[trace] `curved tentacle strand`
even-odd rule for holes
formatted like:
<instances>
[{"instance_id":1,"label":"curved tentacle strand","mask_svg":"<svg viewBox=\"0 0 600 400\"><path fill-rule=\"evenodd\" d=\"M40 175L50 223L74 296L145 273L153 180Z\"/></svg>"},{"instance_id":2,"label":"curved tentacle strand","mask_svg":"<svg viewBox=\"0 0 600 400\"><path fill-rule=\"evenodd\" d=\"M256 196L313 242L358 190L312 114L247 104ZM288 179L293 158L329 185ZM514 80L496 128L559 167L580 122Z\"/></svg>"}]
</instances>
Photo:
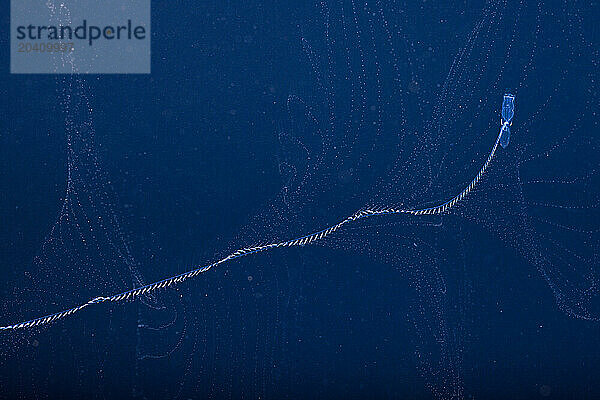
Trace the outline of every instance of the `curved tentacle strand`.
<instances>
[{"instance_id":1,"label":"curved tentacle strand","mask_svg":"<svg viewBox=\"0 0 600 400\"><path fill-rule=\"evenodd\" d=\"M246 256L275 248L304 246L325 238L333 234L346 225L358 220L375 216L394 214L407 214L416 216L425 215L437 215L445 213L465 198L474 188L484 175L496 153L502 134L500 132L485 162L473 180L458 194L446 202L433 207L414 209L394 208L394 207L360 210L336 224L319 231L300 237L280 242L276 242L264 245L240 249L217 261L197 268L178 275L113 295L97 297L75 307L52 314L7 326L0 326L0 331L32 328L52 323L79 312L88 306L108 302L120 302L128 300L133 300L140 296L165 288L177 285L187 280L198 276L221 264Z\"/></svg>"}]
</instances>

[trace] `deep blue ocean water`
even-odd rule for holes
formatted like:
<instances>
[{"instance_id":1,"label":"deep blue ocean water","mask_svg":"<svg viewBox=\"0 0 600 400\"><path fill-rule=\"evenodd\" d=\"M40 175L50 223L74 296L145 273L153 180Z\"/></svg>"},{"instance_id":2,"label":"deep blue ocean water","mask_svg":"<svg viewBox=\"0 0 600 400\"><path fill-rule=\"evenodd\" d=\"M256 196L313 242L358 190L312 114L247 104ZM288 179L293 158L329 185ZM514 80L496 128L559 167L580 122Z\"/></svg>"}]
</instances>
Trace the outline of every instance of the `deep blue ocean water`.
<instances>
[{"instance_id":1,"label":"deep blue ocean water","mask_svg":"<svg viewBox=\"0 0 600 400\"><path fill-rule=\"evenodd\" d=\"M310 245L274 249L221 264L193 279L132 301L95 305L47 326L0 333L0 398L213 398L367 398L592 399L600 397L600 290L598 94L598 4L594 2L456 1L393 2L356 0L335 2L208 2L152 3L152 73L148 75L10 75L8 38L2 37L0 148L0 261L2 326L68 309L96 297L112 295L214 262L238 249L288 240L332 226L361 209L417 209L439 205L465 190L485 162L500 131L503 94L516 95L510 145L498 149L482 179L467 196L442 215L384 215L357 221ZM7 4L1 20L9 27Z\"/></svg>"}]
</instances>

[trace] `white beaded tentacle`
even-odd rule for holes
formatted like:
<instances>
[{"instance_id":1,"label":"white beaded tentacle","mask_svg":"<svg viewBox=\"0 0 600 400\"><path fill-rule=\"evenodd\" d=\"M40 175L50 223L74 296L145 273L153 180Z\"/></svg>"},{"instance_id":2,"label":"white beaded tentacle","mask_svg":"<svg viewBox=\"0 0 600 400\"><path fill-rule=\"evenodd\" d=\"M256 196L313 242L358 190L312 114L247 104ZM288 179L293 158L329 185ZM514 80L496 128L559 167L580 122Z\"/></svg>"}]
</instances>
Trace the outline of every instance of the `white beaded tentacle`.
<instances>
[{"instance_id":1,"label":"white beaded tentacle","mask_svg":"<svg viewBox=\"0 0 600 400\"><path fill-rule=\"evenodd\" d=\"M496 140L484 164L472 181L458 194L447 202L433 207L418 209L393 208L361 209L338 223L315 233L285 241L272 243L264 245L239 249L224 258L212 263L166 279L110 296L100 296L72 308L48 315L11 325L0 326L0 331L5 331L32 328L52 323L74 314L91 305L109 302L121 302L127 300L133 300L142 295L161 289L173 286L200 275L221 264L242 257L275 248L304 246L323 239L339 230L344 226L357 220L375 216L393 214L407 214L415 216L426 215L438 215L447 212L466 197L480 181L495 155L502 135L502 130Z\"/></svg>"}]
</instances>

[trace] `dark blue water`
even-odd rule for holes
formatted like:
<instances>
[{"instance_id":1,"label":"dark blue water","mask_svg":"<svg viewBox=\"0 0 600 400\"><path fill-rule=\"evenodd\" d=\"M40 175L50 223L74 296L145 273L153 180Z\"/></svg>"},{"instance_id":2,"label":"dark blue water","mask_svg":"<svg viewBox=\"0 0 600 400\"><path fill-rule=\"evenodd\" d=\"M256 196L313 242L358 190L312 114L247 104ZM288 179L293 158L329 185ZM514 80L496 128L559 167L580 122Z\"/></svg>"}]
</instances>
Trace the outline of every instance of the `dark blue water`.
<instances>
[{"instance_id":1,"label":"dark blue water","mask_svg":"<svg viewBox=\"0 0 600 400\"><path fill-rule=\"evenodd\" d=\"M386 215L353 222L326 239L304 246L278 248L224 263L192 279L132 301L96 305L44 327L2 331L0 398L519 398L596 398L600 396L599 208L598 77L598 4L579 2L401 2L353 1L296 4L236 2L152 4L152 73L148 75L9 75L8 39L4 37L0 137L0 262L2 326L46 315L173 276L220 259L237 249L293 239L334 225L363 207L417 209L443 204L465 189L483 166L500 132L503 94L516 95L509 147L499 147L483 177L465 198L441 215ZM7 5L2 22L9 24Z\"/></svg>"}]
</instances>

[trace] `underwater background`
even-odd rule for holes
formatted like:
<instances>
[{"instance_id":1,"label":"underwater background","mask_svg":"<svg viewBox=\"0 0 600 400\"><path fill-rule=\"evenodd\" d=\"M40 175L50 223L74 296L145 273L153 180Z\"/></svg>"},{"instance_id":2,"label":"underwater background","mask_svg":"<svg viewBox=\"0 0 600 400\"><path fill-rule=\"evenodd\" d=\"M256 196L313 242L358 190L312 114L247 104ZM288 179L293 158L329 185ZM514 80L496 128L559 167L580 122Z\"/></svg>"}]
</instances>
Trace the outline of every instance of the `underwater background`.
<instances>
[{"instance_id":1,"label":"underwater background","mask_svg":"<svg viewBox=\"0 0 600 400\"><path fill-rule=\"evenodd\" d=\"M326 238L305 245L273 249L226 262L180 284L129 301L95 305L47 326L0 332L0 398L139 398L143 399L252 398L448 398L525 399L599 398L600 390L599 210L598 59L598 2L569 1L423 1L344 0L312 2L152 2L151 75L10 75L8 38L1 37L0 160L0 325L5 326L74 307L98 296L113 295L215 262L236 250L293 239L333 226L359 210L390 208L413 210L442 204L463 191L478 174L500 135L503 94L515 94L515 107L507 149L498 147L483 177L457 205L439 215L385 214L350 223ZM8 4L1 18L9 26Z\"/></svg>"}]
</instances>

